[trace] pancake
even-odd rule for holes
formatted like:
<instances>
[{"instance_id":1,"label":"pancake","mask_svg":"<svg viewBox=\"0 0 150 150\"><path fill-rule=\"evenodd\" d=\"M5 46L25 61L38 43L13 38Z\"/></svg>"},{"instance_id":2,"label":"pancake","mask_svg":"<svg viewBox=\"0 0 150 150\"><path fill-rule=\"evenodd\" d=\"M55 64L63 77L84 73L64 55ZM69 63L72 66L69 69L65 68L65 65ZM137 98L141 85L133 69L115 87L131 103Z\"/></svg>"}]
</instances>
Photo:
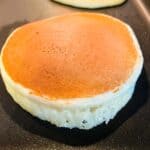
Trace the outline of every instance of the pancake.
<instances>
[{"instance_id":1,"label":"pancake","mask_svg":"<svg viewBox=\"0 0 150 150\"><path fill-rule=\"evenodd\" d=\"M93 9L106 7L110 7L114 6L119 5L126 1L127 0L53 0L53 1L68 5L81 8L86 8Z\"/></svg>"},{"instance_id":2,"label":"pancake","mask_svg":"<svg viewBox=\"0 0 150 150\"><path fill-rule=\"evenodd\" d=\"M143 64L143 57L137 40L133 31L129 25L115 18L103 14L85 13L72 13L74 14L65 15L51 18L27 24L16 29L7 39L2 49L0 63L1 74L7 90L14 100L17 103L24 109L33 115L39 118L50 122L58 127L76 128L83 129L90 129L102 123L107 123L116 116L117 112L126 105L133 93L136 82L141 72Z\"/></svg>"}]
</instances>

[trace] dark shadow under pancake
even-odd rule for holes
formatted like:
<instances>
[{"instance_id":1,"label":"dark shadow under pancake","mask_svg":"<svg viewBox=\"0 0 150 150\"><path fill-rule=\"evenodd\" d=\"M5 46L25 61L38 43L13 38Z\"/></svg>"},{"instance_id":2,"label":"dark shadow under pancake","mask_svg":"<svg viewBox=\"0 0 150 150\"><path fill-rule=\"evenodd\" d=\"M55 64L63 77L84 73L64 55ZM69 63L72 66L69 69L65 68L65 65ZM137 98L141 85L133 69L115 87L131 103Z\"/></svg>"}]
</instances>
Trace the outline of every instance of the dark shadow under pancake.
<instances>
[{"instance_id":1,"label":"dark shadow under pancake","mask_svg":"<svg viewBox=\"0 0 150 150\"><path fill-rule=\"evenodd\" d=\"M81 130L76 128L72 129L63 128L59 128L54 125L50 124L49 122L43 121L39 119L34 117L24 110L12 100L11 96L8 94L5 88L4 84L0 78L0 102L3 108L13 121L17 123L23 129L35 134L61 142L66 144L79 146L77 145L88 145L96 142L103 139L112 133L124 122L128 119L134 114L146 103L148 96L148 91L149 87L148 80L146 74L145 69L143 69L142 73L136 85L136 87L133 95L131 99L128 103L117 115L114 119L110 121L107 125L104 123L92 129L88 130ZM0 37L2 39L0 45L0 49L7 37L11 32L14 29L18 26L23 24L26 22L20 22L13 24L6 27L2 29Z\"/></svg>"},{"instance_id":2,"label":"dark shadow under pancake","mask_svg":"<svg viewBox=\"0 0 150 150\"><path fill-rule=\"evenodd\" d=\"M143 69L143 71L136 85L135 91L131 99L128 103L117 115L114 119L110 121L107 125L104 123L92 129L88 130L81 130L76 128L72 129L64 128L59 128L54 125L51 124L46 121L43 121L39 119L34 117L27 112L23 110L20 106L15 103L6 91L1 79L0 81L1 97L1 101L0 101L4 109L8 114L11 118L14 121L20 126L24 129L29 131L35 134L55 140L66 144L73 145L88 145L100 140L106 137L114 131L125 121L130 117L136 112L137 112L140 107L142 107L147 100L148 94L148 83L145 71Z\"/></svg>"}]
</instances>

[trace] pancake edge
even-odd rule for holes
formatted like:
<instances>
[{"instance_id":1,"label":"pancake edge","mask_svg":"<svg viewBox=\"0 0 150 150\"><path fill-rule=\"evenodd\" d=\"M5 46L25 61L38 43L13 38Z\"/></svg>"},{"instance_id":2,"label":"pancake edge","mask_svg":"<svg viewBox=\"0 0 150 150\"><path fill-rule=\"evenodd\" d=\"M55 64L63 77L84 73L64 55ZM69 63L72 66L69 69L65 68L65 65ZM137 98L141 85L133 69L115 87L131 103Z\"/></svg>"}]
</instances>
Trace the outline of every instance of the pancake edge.
<instances>
[{"instance_id":1,"label":"pancake edge","mask_svg":"<svg viewBox=\"0 0 150 150\"><path fill-rule=\"evenodd\" d=\"M106 0L108 1L102 0L51 0L53 1L61 4L68 5L74 7L82 8L95 9L107 7L111 7L115 6L120 5L126 1L127 0Z\"/></svg>"}]
</instances>

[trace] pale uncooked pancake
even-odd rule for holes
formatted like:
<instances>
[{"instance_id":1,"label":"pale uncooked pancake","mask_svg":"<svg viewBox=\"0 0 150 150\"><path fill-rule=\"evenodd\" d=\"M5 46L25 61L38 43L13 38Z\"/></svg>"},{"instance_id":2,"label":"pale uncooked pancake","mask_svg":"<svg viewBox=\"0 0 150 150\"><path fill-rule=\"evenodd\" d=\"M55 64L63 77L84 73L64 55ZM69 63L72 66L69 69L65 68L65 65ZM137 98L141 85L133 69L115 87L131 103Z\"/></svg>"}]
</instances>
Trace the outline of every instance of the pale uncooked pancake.
<instances>
[{"instance_id":1,"label":"pale uncooked pancake","mask_svg":"<svg viewBox=\"0 0 150 150\"><path fill-rule=\"evenodd\" d=\"M109 7L119 5L126 1L127 0L52 0L63 4L64 4L76 7L83 8L95 9L98 8Z\"/></svg>"},{"instance_id":2,"label":"pale uncooked pancake","mask_svg":"<svg viewBox=\"0 0 150 150\"><path fill-rule=\"evenodd\" d=\"M51 18L28 24L16 29L8 38L3 47L1 55L1 71L4 82L9 93L18 104L33 115L43 120L46 120L57 126L62 127L74 128L75 127L82 129L89 129L104 122L107 122L114 117L119 110L126 104L131 97L134 90L134 87L139 75L140 75L143 63L143 57L137 40L131 28L126 24L117 19L103 14L83 13L76 13L67 15Z\"/></svg>"}]
</instances>

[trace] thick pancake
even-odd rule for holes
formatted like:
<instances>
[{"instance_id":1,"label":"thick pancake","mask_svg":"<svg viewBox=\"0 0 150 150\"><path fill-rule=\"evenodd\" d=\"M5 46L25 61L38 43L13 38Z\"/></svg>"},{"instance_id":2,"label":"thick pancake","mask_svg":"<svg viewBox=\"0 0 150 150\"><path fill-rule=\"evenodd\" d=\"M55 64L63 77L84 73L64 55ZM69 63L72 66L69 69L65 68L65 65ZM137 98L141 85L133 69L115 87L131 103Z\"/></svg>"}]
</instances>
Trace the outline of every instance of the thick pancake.
<instances>
[{"instance_id":1,"label":"thick pancake","mask_svg":"<svg viewBox=\"0 0 150 150\"><path fill-rule=\"evenodd\" d=\"M83 8L95 9L98 8L109 7L119 5L126 1L127 0L52 0L63 4L64 4L76 7Z\"/></svg>"},{"instance_id":2,"label":"thick pancake","mask_svg":"<svg viewBox=\"0 0 150 150\"><path fill-rule=\"evenodd\" d=\"M141 72L143 64L143 58L139 44L131 27L115 18L103 14L81 13L73 14L52 18L28 24L17 29L9 36L2 49L0 63L1 74L7 90L14 100L17 103L24 109L33 115L43 120L45 120L59 127L86 129L90 129L104 122L107 124L110 120L114 118L120 109L124 107L130 99L133 93L136 82Z\"/></svg>"},{"instance_id":3,"label":"thick pancake","mask_svg":"<svg viewBox=\"0 0 150 150\"><path fill-rule=\"evenodd\" d=\"M18 29L9 39L3 50L3 55L2 59L6 70L14 81L32 90L39 95L45 95L50 98L75 98L92 96L109 91L115 90L128 79L129 76L132 72L137 60L137 53L136 48L129 32L125 25L121 22L107 16L87 13L80 13L76 14L58 17L37 22L26 25Z\"/></svg>"}]
</instances>

